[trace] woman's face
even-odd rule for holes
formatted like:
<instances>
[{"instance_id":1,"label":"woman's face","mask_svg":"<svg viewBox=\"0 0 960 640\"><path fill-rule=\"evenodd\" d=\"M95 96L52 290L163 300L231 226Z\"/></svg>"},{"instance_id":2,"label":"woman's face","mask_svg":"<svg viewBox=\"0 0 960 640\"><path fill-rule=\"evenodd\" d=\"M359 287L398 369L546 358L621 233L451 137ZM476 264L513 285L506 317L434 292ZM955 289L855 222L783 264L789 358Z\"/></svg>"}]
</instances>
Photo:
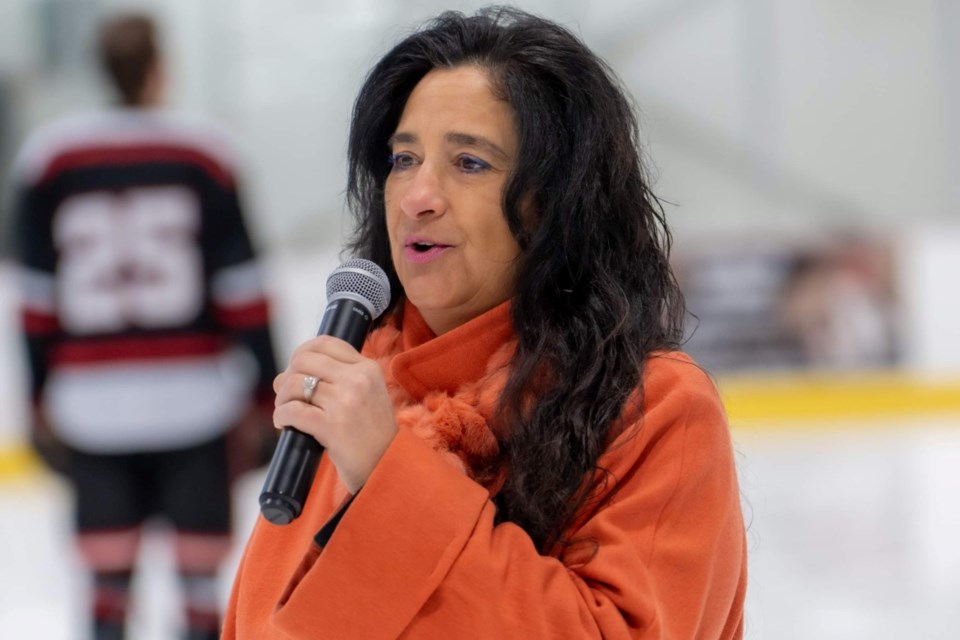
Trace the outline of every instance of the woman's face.
<instances>
[{"instance_id":1,"label":"woman's face","mask_svg":"<svg viewBox=\"0 0 960 640\"><path fill-rule=\"evenodd\" d=\"M520 249L505 220L501 203L504 183L514 164L518 147L512 107L494 96L486 73L477 67L468 66L430 71L411 93L390 143L392 168L385 185L385 207L393 263L408 298L419 310L427 323L438 335L464 323L510 298L513 286L515 265Z\"/></svg>"}]
</instances>

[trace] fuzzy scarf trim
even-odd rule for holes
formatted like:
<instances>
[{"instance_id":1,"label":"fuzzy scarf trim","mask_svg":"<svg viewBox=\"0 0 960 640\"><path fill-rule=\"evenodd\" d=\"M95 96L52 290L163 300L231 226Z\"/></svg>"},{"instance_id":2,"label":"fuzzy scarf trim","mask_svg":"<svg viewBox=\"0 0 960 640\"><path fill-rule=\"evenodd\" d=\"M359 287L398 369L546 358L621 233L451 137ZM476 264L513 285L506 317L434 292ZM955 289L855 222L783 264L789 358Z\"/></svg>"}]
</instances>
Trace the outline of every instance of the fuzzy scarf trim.
<instances>
[{"instance_id":1,"label":"fuzzy scarf trim","mask_svg":"<svg viewBox=\"0 0 960 640\"><path fill-rule=\"evenodd\" d=\"M505 471L500 461L500 445L497 435L491 426L500 396L508 378L510 361L516 346L515 340L511 340L496 348L488 360L485 372L479 379L465 382L451 395L444 391L431 391L419 402L397 382L393 375L391 365L394 357L402 352L403 334L394 324L386 324L371 334L364 348L364 354L378 362L385 376L385 381L393 403L398 429L407 429L427 443L451 465L483 486L494 496L502 488L505 478Z\"/></svg>"}]
</instances>

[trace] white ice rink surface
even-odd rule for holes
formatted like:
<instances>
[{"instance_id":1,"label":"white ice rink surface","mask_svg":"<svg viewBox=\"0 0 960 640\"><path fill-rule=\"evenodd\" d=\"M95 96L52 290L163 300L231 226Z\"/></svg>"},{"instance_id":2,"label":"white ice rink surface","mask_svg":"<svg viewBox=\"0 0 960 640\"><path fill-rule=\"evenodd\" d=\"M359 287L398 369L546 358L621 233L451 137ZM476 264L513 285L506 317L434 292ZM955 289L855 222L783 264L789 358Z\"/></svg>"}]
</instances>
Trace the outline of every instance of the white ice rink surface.
<instances>
[{"instance_id":1,"label":"white ice rink surface","mask_svg":"<svg viewBox=\"0 0 960 640\"><path fill-rule=\"evenodd\" d=\"M960 419L955 419L923 420L783 431L750 430L734 432L748 527L750 578L745 638L761 640L950 640L960 637ZM0 485L0 639L83 640L83 600L86 588L69 544L70 497L64 485L51 478L38 475ZM131 637L137 640L171 640L178 613L168 551L159 534L147 541L142 556L143 572L135 587L136 608ZM244 538L255 515L261 475L251 474L238 487L235 513L239 538ZM239 548L223 574L222 595L225 600Z\"/></svg>"}]
</instances>

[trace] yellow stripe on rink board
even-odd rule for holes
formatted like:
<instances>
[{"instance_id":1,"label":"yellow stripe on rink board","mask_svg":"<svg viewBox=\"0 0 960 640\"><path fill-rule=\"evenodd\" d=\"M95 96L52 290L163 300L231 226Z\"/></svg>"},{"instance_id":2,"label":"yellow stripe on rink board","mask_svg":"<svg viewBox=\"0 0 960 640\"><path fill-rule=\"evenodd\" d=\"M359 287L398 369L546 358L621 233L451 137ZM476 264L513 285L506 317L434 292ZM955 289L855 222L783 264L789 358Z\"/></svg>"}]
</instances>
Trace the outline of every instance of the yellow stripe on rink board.
<instances>
[{"instance_id":1,"label":"yellow stripe on rink board","mask_svg":"<svg viewBox=\"0 0 960 640\"><path fill-rule=\"evenodd\" d=\"M40 470L43 466L36 457L32 450L25 446L10 446L8 447L0 448L0 481L15 479Z\"/></svg>"},{"instance_id":2,"label":"yellow stripe on rink board","mask_svg":"<svg viewBox=\"0 0 960 640\"><path fill-rule=\"evenodd\" d=\"M872 421L883 421L890 418L955 416L960 426L960 378L950 379L926 380L899 373L880 372L864 374L817 374L773 373L763 376L719 376L718 386L733 428L755 430L790 428L798 430L837 427L846 424L870 425ZM42 470L43 465L26 445L0 447L0 481L15 479Z\"/></svg>"},{"instance_id":3,"label":"yellow stripe on rink board","mask_svg":"<svg viewBox=\"0 0 960 640\"><path fill-rule=\"evenodd\" d=\"M754 376L728 376L719 378L718 385L732 425L736 427L759 428L793 425L803 429L812 422L820 423L879 420L898 417L943 416L956 415L960 424L960 379L925 380L900 373L878 373L862 374L771 374L762 378Z\"/></svg>"}]
</instances>

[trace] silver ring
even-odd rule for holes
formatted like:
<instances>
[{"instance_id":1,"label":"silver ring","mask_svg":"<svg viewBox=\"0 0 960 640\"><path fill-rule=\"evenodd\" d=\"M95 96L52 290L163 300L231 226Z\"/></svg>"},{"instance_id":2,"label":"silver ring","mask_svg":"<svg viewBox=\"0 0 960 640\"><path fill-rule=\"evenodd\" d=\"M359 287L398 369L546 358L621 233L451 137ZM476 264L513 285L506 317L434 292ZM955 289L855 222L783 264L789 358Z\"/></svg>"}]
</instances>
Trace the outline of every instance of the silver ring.
<instances>
[{"instance_id":1,"label":"silver ring","mask_svg":"<svg viewBox=\"0 0 960 640\"><path fill-rule=\"evenodd\" d=\"M304 377L302 391L305 402L310 403L314 392L317 386L319 381L317 377L312 375L308 375Z\"/></svg>"}]
</instances>

